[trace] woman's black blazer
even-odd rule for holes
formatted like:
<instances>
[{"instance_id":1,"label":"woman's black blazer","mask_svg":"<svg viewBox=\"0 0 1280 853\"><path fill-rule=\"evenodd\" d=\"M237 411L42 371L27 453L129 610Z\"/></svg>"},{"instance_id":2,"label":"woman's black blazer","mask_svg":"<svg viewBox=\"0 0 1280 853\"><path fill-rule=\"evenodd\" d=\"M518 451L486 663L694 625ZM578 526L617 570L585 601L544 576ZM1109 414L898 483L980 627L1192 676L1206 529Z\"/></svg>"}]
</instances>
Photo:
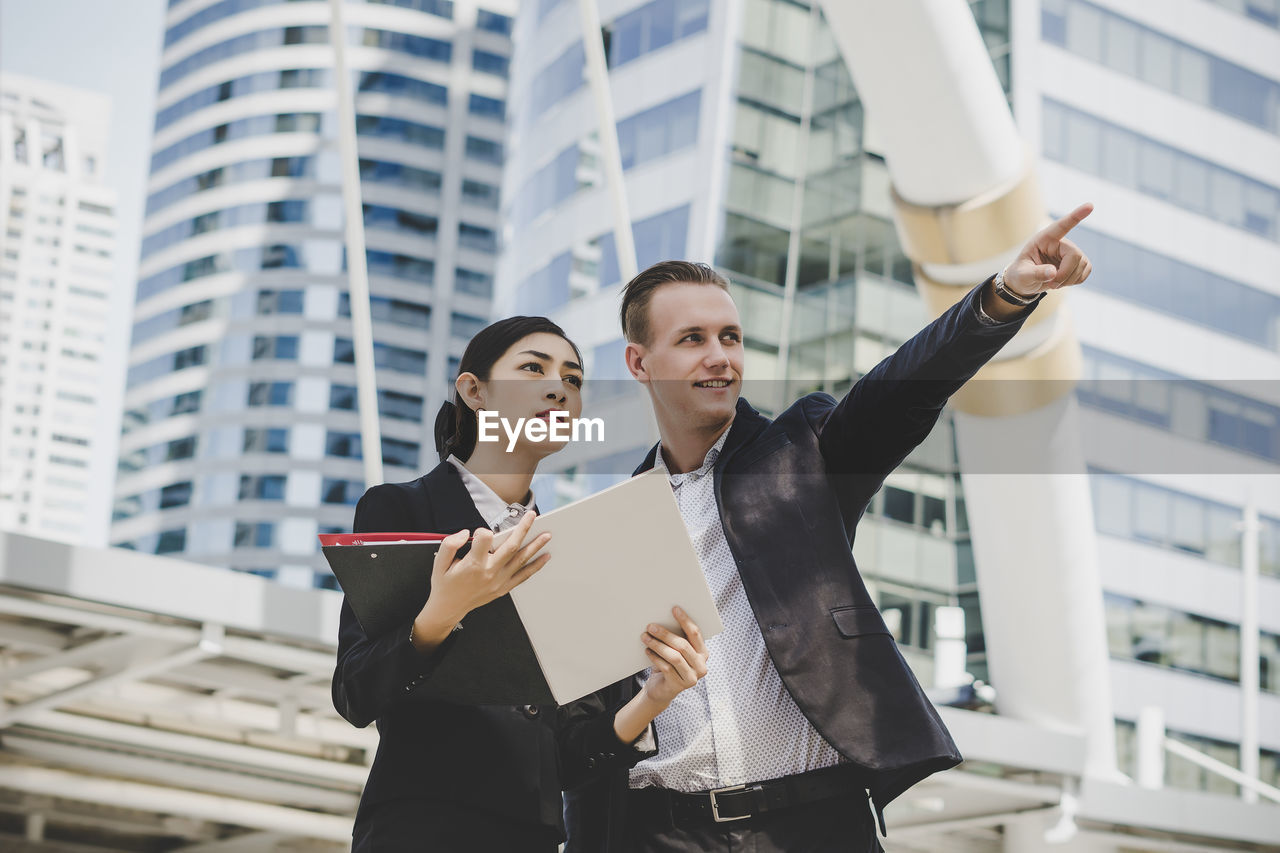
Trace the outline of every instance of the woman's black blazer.
<instances>
[{"instance_id":1,"label":"woman's black blazer","mask_svg":"<svg viewBox=\"0 0 1280 853\"><path fill-rule=\"evenodd\" d=\"M522 822L554 828L563 837L561 788L573 787L612 769L631 766L648 754L620 744L613 731L614 707L607 707L602 693L559 708L544 706L463 706L433 698L417 688L431 680L434 664L450 650L448 640L429 657L409 645L410 620L383 636L367 637L344 598L341 612L336 667L331 685L335 708L352 724L361 728L376 720L381 741L361 799L357 822L377 803L398 798L425 798L440 802L456 802ZM368 490L357 504L352 532L422 532L447 533L486 526L455 467L443 462L427 474L412 482L380 485Z\"/></svg>"}]
</instances>

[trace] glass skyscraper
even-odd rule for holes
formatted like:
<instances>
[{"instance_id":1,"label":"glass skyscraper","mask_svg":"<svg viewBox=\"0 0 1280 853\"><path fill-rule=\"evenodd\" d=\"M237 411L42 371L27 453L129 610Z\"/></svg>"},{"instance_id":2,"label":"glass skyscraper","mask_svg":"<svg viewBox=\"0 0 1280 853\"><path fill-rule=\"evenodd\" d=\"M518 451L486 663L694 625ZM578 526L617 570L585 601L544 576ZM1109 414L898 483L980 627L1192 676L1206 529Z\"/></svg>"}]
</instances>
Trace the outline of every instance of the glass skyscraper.
<instances>
[{"instance_id":1,"label":"glass skyscraper","mask_svg":"<svg viewBox=\"0 0 1280 853\"><path fill-rule=\"evenodd\" d=\"M274 0L171 0L167 13L111 541L119 545L262 574L293 585L333 584L316 548L316 532L349 530L353 505L364 490L345 258L329 3ZM466 342L489 319L498 233L498 201L503 161L513 3L482 0L348 2L344 14L353 73L384 461L387 480L410 480L432 462L431 422Z\"/></svg>"}]
</instances>

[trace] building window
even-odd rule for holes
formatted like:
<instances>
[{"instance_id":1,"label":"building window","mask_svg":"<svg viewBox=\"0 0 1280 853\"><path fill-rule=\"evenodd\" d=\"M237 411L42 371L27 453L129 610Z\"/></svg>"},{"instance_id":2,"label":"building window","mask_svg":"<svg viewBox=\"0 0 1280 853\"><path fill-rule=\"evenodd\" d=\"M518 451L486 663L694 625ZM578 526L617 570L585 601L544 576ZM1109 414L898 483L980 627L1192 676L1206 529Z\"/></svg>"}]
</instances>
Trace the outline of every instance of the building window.
<instances>
[{"instance_id":1,"label":"building window","mask_svg":"<svg viewBox=\"0 0 1280 853\"><path fill-rule=\"evenodd\" d=\"M459 245L465 248L492 254L497 252L497 233L492 229L463 222L459 223Z\"/></svg>"},{"instance_id":2,"label":"building window","mask_svg":"<svg viewBox=\"0 0 1280 853\"><path fill-rule=\"evenodd\" d=\"M447 88L441 85L397 74L379 71L361 72L358 90L363 93L381 93L420 101L440 106L447 105Z\"/></svg>"},{"instance_id":3,"label":"building window","mask_svg":"<svg viewBox=\"0 0 1280 853\"><path fill-rule=\"evenodd\" d=\"M374 359L376 367L418 375L424 375L427 361L427 353L420 351L378 343L374 343ZM336 338L333 359L335 363L354 364L354 349L352 339Z\"/></svg>"},{"instance_id":4,"label":"building window","mask_svg":"<svg viewBox=\"0 0 1280 853\"><path fill-rule=\"evenodd\" d=\"M406 166L395 162L368 159L361 159L359 163L360 177L362 181L376 183L387 183L433 195L439 195L442 184L442 174L437 171Z\"/></svg>"},{"instance_id":5,"label":"building window","mask_svg":"<svg viewBox=\"0 0 1280 853\"><path fill-rule=\"evenodd\" d=\"M251 407L270 406L288 406L292 404L293 382L256 382L249 385L247 405Z\"/></svg>"},{"instance_id":6,"label":"building window","mask_svg":"<svg viewBox=\"0 0 1280 853\"><path fill-rule=\"evenodd\" d=\"M324 478L321 489L321 502L325 504L340 504L354 506L358 501L364 490L362 482L335 478Z\"/></svg>"},{"instance_id":7,"label":"building window","mask_svg":"<svg viewBox=\"0 0 1280 853\"><path fill-rule=\"evenodd\" d=\"M380 417L421 423L424 400L421 396L381 389L378 392L378 402ZM333 384L330 389L330 410L353 411L357 409L357 391L356 386Z\"/></svg>"},{"instance_id":8,"label":"building window","mask_svg":"<svg viewBox=\"0 0 1280 853\"><path fill-rule=\"evenodd\" d=\"M1236 528L1242 517L1239 509L1123 476L1094 471L1090 477L1098 532L1197 555L1220 564L1237 567L1241 566L1240 537Z\"/></svg>"},{"instance_id":9,"label":"building window","mask_svg":"<svg viewBox=\"0 0 1280 853\"><path fill-rule=\"evenodd\" d=\"M457 312L451 314L450 332L452 336L461 340L470 340L488 325L486 319Z\"/></svg>"},{"instance_id":10,"label":"building window","mask_svg":"<svg viewBox=\"0 0 1280 853\"><path fill-rule=\"evenodd\" d=\"M683 0L677 3L670 0L655 0L620 17L613 25L608 55L610 68L620 66L639 57L706 29L710 0Z\"/></svg>"},{"instance_id":11,"label":"building window","mask_svg":"<svg viewBox=\"0 0 1280 853\"><path fill-rule=\"evenodd\" d=\"M303 314L303 290L279 290L263 289L258 292L256 307L256 312L259 316L282 314L299 315Z\"/></svg>"},{"instance_id":12,"label":"building window","mask_svg":"<svg viewBox=\"0 0 1280 853\"><path fill-rule=\"evenodd\" d=\"M288 442L289 430L285 428L244 428L242 451L248 453L288 453Z\"/></svg>"},{"instance_id":13,"label":"building window","mask_svg":"<svg viewBox=\"0 0 1280 853\"><path fill-rule=\"evenodd\" d=\"M326 435L326 456L357 459L362 458L360 434L355 432L340 432L331 430Z\"/></svg>"},{"instance_id":14,"label":"building window","mask_svg":"<svg viewBox=\"0 0 1280 853\"><path fill-rule=\"evenodd\" d=\"M430 328L431 306L383 297L370 297L369 302L372 321L390 323L425 330ZM350 293L342 292L339 301L339 317L350 317Z\"/></svg>"},{"instance_id":15,"label":"building window","mask_svg":"<svg viewBox=\"0 0 1280 853\"><path fill-rule=\"evenodd\" d=\"M1189 211L1274 242L1280 242L1280 188L1261 182L1047 98L1043 103L1043 150L1046 157L1124 187L1165 201Z\"/></svg>"},{"instance_id":16,"label":"building window","mask_svg":"<svg viewBox=\"0 0 1280 853\"><path fill-rule=\"evenodd\" d=\"M275 524L268 522L242 522L236 522L234 530L233 547L238 548L269 548L273 546L275 529Z\"/></svg>"},{"instance_id":17,"label":"building window","mask_svg":"<svg viewBox=\"0 0 1280 853\"><path fill-rule=\"evenodd\" d=\"M185 550L187 529L183 527L162 531L157 538L154 553L160 555L181 552Z\"/></svg>"},{"instance_id":18,"label":"building window","mask_svg":"<svg viewBox=\"0 0 1280 853\"><path fill-rule=\"evenodd\" d=\"M474 49L473 54L473 70L496 75L504 79L508 77L510 60L506 56L478 49Z\"/></svg>"},{"instance_id":19,"label":"building window","mask_svg":"<svg viewBox=\"0 0 1280 853\"><path fill-rule=\"evenodd\" d=\"M503 148L502 143L488 139L467 135L465 146L465 154L467 158L483 162L501 165L503 161Z\"/></svg>"},{"instance_id":20,"label":"building window","mask_svg":"<svg viewBox=\"0 0 1280 853\"><path fill-rule=\"evenodd\" d=\"M434 261L407 255L372 250L368 250L366 255L369 274L387 276L429 285L434 284Z\"/></svg>"},{"instance_id":21,"label":"building window","mask_svg":"<svg viewBox=\"0 0 1280 853\"><path fill-rule=\"evenodd\" d=\"M696 143L701 91L696 90L618 122L617 128L620 152L623 168L628 169L692 146Z\"/></svg>"},{"instance_id":22,"label":"building window","mask_svg":"<svg viewBox=\"0 0 1280 853\"><path fill-rule=\"evenodd\" d=\"M365 28L362 42L364 46L381 48L443 63L450 63L452 55L452 44L448 41L419 36L415 36L396 31Z\"/></svg>"},{"instance_id":23,"label":"building window","mask_svg":"<svg viewBox=\"0 0 1280 853\"><path fill-rule=\"evenodd\" d=\"M192 484L189 480L162 487L159 491L158 509L163 509L186 506L190 503L192 491Z\"/></svg>"},{"instance_id":24,"label":"building window","mask_svg":"<svg viewBox=\"0 0 1280 853\"><path fill-rule=\"evenodd\" d=\"M434 238L437 231L438 221L435 216L413 212L385 206L363 204L365 227L373 229L378 229L406 233L413 235Z\"/></svg>"},{"instance_id":25,"label":"building window","mask_svg":"<svg viewBox=\"0 0 1280 853\"><path fill-rule=\"evenodd\" d=\"M505 116L505 101L498 99L472 94L469 99L469 112L474 115L499 121L503 120Z\"/></svg>"},{"instance_id":26,"label":"building window","mask_svg":"<svg viewBox=\"0 0 1280 853\"><path fill-rule=\"evenodd\" d=\"M492 296L493 278L491 274L459 267L455 269L455 290L472 295L488 298Z\"/></svg>"},{"instance_id":27,"label":"building window","mask_svg":"<svg viewBox=\"0 0 1280 853\"><path fill-rule=\"evenodd\" d=\"M1231 450L1280 461L1280 407L1201 382L1188 380L1119 356L1091 348L1085 348L1085 375L1077 390L1078 399L1085 405L1103 409L1198 441L1216 443Z\"/></svg>"},{"instance_id":28,"label":"building window","mask_svg":"<svg viewBox=\"0 0 1280 853\"><path fill-rule=\"evenodd\" d=\"M1082 0L1056 0L1044 5L1042 12L1042 38L1091 61L1102 64L1115 71L1276 134L1280 134L1280 83L1222 58L1207 53L1129 19Z\"/></svg>"},{"instance_id":29,"label":"building window","mask_svg":"<svg viewBox=\"0 0 1280 853\"><path fill-rule=\"evenodd\" d=\"M513 22L511 17L483 9L477 9L476 28L506 36L511 36Z\"/></svg>"},{"instance_id":30,"label":"building window","mask_svg":"<svg viewBox=\"0 0 1280 853\"><path fill-rule=\"evenodd\" d=\"M499 188L495 185L469 179L464 179L462 185L462 201L492 210L497 210L499 206Z\"/></svg>"},{"instance_id":31,"label":"building window","mask_svg":"<svg viewBox=\"0 0 1280 853\"><path fill-rule=\"evenodd\" d=\"M128 375L128 385L131 387L162 376L204 364L207 353L205 345L200 345L161 356L130 368Z\"/></svg>"},{"instance_id":32,"label":"building window","mask_svg":"<svg viewBox=\"0 0 1280 853\"><path fill-rule=\"evenodd\" d=\"M356 121L358 135L393 140L420 147L439 150L444 148L445 133L444 128L412 122L397 118L372 115L357 115Z\"/></svg>"},{"instance_id":33,"label":"building window","mask_svg":"<svg viewBox=\"0 0 1280 853\"><path fill-rule=\"evenodd\" d=\"M286 475L241 475L238 496L239 500L249 500L282 501L284 498Z\"/></svg>"},{"instance_id":34,"label":"building window","mask_svg":"<svg viewBox=\"0 0 1280 853\"><path fill-rule=\"evenodd\" d=\"M296 361L298 353L298 335L281 335L279 336L255 336L253 339L251 359L256 361L270 359L289 361Z\"/></svg>"}]
</instances>

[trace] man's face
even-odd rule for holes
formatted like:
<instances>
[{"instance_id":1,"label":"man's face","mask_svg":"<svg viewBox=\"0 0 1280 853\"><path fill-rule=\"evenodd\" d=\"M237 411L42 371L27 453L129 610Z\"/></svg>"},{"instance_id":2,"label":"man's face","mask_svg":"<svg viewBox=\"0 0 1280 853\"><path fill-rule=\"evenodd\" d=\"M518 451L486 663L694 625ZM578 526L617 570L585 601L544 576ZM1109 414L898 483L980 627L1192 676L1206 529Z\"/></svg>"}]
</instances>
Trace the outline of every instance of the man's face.
<instances>
[{"instance_id":1,"label":"man's face","mask_svg":"<svg viewBox=\"0 0 1280 853\"><path fill-rule=\"evenodd\" d=\"M741 389L744 359L740 318L733 300L723 288L709 284L679 283L664 285L654 292L648 307L650 334L647 345L632 343L627 346L627 363L634 377L648 386L659 423L668 431L717 431L731 421Z\"/></svg>"}]
</instances>

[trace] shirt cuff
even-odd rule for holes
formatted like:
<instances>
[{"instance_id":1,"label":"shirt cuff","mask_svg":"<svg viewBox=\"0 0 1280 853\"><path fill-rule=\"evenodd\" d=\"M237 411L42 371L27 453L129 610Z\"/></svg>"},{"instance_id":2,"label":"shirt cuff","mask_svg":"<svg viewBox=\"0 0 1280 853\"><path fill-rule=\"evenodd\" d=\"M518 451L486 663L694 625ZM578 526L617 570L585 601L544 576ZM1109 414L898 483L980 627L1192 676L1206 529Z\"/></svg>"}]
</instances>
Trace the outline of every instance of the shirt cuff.
<instances>
[{"instance_id":1,"label":"shirt cuff","mask_svg":"<svg viewBox=\"0 0 1280 853\"><path fill-rule=\"evenodd\" d=\"M975 314L979 323L985 326L994 326L1001 325L1004 321L998 320L990 316L982 307L982 296L980 293L973 303L975 308Z\"/></svg>"},{"instance_id":2,"label":"shirt cuff","mask_svg":"<svg viewBox=\"0 0 1280 853\"><path fill-rule=\"evenodd\" d=\"M653 753L657 752L656 737L652 721L640 736L631 742L629 746L634 750L641 753Z\"/></svg>"}]
</instances>

